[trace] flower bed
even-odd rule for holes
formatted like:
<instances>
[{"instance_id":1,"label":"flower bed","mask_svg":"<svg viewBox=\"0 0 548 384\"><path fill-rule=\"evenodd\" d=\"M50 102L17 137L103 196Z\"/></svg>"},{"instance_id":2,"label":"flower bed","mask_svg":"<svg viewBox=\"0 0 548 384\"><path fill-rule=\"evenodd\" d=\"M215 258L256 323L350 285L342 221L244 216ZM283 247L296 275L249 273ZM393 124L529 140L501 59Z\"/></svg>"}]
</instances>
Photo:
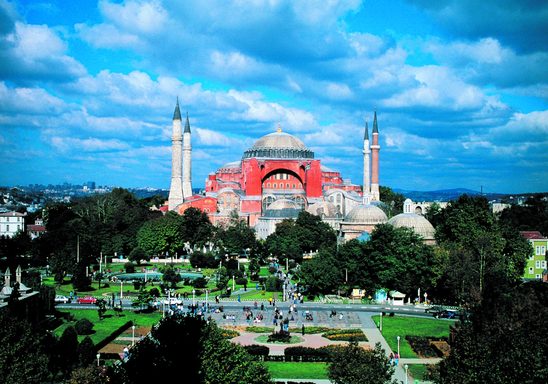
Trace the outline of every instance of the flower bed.
<instances>
[{"instance_id":1,"label":"flower bed","mask_svg":"<svg viewBox=\"0 0 548 384\"><path fill-rule=\"evenodd\" d=\"M367 338L361 329L342 329L340 330L331 330L326 332L321 335L331 341L367 341Z\"/></svg>"},{"instance_id":2,"label":"flower bed","mask_svg":"<svg viewBox=\"0 0 548 384\"><path fill-rule=\"evenodd\" d=\"M414 352L420 357L428 358L431 357L442 357L442 352L432 345L432 341L447 341L447 339L442 338L430 337L406 336L406 339L409 344Z\"/></svg>"},{"instance_id":3,"label":"flower bed","mask_svg":"<svg viewBox=\"0 0 548 384\"><path fill-rule=\"evenodd\" d=\"M231 339L239 336L240 334L238 331L231 329L222 328L220 329L222 337L227 339Z\"/></svg>"}]
</instances>

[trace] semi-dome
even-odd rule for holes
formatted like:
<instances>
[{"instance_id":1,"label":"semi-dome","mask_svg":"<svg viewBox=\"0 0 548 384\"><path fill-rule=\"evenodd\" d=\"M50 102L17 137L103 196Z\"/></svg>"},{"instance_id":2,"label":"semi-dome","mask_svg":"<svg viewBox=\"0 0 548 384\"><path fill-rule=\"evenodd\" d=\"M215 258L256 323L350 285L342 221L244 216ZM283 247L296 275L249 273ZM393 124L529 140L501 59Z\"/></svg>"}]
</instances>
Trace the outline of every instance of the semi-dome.
<instances>
[{"instance_id":1,"label":"semi-dome","mask_svg":"<svg viewBox=\"0 0 548 384\"><path fill-rule=\"evenodd\" d=\"M277 132L271 133L264 136L257 140L252 147L245 152L243 157L246 158L258 157L263 158L305 158L310 159L314 158L314 153L307 148L301 140L290 134L278 130Z\"/></svg>"},{"instance_id":2,"label":"semi-dome","mask_svg":"<svg viewBox=\"0 0 548 384\"><path fill-rule=\"evenodd\" d=\"M345 218L345 222L361 223L374 225L384 223L386 223L388 219L384 211L376 206L369 204L365 205L361 204L354 208L349 212Z\"/></svg>"},{"instance_id":3,"label":"semi-dome","mask_svg":"<svg viewBox=\"0 0 548 384\"><path fill-rule=\"evenodd\" d=\"M403 213L395 216L390 219L388 223L397 228L402 227L406 227L412 229L417 234L421 236L426 240L433 240L434 238L435 230L431 223L424 217L420 215L413 213Z\"/></svg>"},{"instance_id":4,"label":"semi-dome","mask_svg":"<svg viewBox=\"0 0 548 384\"><path fill-rule=\"evenodd\" d=\"M308 213L322 217L331 218L336 218L338 215L337 207L332 203L328 201L320 201L310 205L306 210Z\"/></svg>"},{"instance_id":5,"label":"semi-dome","mask_svg":"<svg viewBox=\"0 0 548 384\"><path fill-rule=\"evenodd\" d=\"M290 200L286 199L279 199L270 204L267 208L264 213L264 217L271 218L296 218L301 210L296 203Z\"/></svg>"},{"instance_id":6,"label":"semi-dome","mask_svg":"<svg viewBox=\"0 0 548 384\"><path fill-rule=\"evenodd\" d=\"M267 208L269 210L293 209L298 209L298 207L296 203L290 200L286 199L278 199L270 204Z\"/></svg>"}]
</instances>

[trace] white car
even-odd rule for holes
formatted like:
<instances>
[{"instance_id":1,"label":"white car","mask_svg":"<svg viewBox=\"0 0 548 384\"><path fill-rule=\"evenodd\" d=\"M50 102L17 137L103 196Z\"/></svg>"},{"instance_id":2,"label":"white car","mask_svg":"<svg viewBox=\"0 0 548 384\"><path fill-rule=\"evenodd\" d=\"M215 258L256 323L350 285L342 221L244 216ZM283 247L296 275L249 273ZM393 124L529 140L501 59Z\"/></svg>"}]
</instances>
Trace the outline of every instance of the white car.
<instances>
[{"instance_id":1,"label":"white car","mask_svg":"<svg viewBox=\"0 0 548 384\"><path fill-rule=\"evenodd\" d=\"M162 302L166 305L181 305L183 303L182 300L172 297L168 298L170 299L166 299Z\"/></svg>"},{"instance_id":2,"label":"white car","mask_svg":"<svg viewBox=\"0 0 548 384\"><path fill-rule=\"evenodd\" d=\"M56 295L54 301L56 303L63 303L65 304L69 302L69 298L65 296L61 295Z\"/></svg>"}]
</instances>

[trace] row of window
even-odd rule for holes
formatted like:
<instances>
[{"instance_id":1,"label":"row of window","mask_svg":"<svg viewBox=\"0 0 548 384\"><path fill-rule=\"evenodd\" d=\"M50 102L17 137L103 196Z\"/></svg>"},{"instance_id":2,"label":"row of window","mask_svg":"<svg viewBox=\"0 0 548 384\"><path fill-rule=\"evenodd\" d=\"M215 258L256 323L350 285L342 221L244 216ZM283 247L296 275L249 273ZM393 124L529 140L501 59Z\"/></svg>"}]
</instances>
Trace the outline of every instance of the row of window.
<instances>
[{"instance_id":1,"label":"row of window","mask_svg":"<svg viewBox=\"0 0 548 384\"><path fill-rule=\"evenodd\" d=\"M1 232L10 232L10 225L5 225L5 229ZM15 231L19 231L21 229L21 225L16 225L15 227ZM13 231L13 227L12 225L12 229ZM1 231L1 226L0 229Z\"/></svg>"},{"instance_id":2,"label":"row of window","mask_svg":"<svg viewBox=\"0 0 548 384\"><path fill-rule=\"evenodd\" d=\"M6 217L1 221L10 222L22 222L23 220L23 218L21 217L8 217L10 216Z\"/></svg>"},{"instance_id":3,"label":"row of window","mask_svg":"<svg viewBox=\"0 0 548 384\"><path fill-rule=\"evenodd\" d=\"M283 183L277 184L277 183L270 184L272 183L267 183L266 186L269 190L270 188L277 189L279 184L279 189L284 189L284 185ZM285 189L289 189L290 187L290 183L286 183L285 185ZM293 189L297 188L297 186L294 182L293 184L291 184ZM301 188L300 185L299 183L299 188Z\"/></svg>"},{"instance_id":4,"label":"row of window","mask_svg":"<svg viewBox=\"0 0 548 384\"><path fill-rule=\"evenodd\" d=\"M536 255L545 255L546 251L546 246L537 246L535 247Z\"/></svg>"}]
</instances>

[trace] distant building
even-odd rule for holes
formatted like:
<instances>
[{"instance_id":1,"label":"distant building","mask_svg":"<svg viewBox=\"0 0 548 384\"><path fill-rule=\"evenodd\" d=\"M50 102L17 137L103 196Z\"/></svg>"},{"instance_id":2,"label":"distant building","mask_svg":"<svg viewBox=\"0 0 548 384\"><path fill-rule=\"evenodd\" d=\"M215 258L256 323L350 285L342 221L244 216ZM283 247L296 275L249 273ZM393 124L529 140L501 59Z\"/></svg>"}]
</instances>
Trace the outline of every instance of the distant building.
<instances>
[{"instance_id":1,"label":"distant building","mask_svg":"<svg viewBox=\"0 0 548 384\"><path fill-rule=\"evenodd\" d=\"M0 236L14 237L17 232L25 230L25 216L27 215L17 212L6 212L4 213L0 213Z\"/></svg>"},{"instance_id":2,"label":"distant building","mask_svg":"<svg viewBox=\"0 0 548 384\"><path fill-rule=\"evenodd\" d=\"M543 273L547 270L546 251L548 248L548 238L537 231L521 231L520 234L530 242L533 248L533 252L527 260L527 262L523 276L524 279L534 279L539 280L543 278Z\"/></svg>"},{"instance_id":3,"label":"distant building","mask_svg":"<svg viewBox=\"0 0 548 384\"><path fill-rule=\"evenodd\" d=\"M31 239L34 239L46 232L46 229L42 219L38 218L37 217L34 224L30 224L26 226L26 230Z\"/></svg>"}]
</instances>

